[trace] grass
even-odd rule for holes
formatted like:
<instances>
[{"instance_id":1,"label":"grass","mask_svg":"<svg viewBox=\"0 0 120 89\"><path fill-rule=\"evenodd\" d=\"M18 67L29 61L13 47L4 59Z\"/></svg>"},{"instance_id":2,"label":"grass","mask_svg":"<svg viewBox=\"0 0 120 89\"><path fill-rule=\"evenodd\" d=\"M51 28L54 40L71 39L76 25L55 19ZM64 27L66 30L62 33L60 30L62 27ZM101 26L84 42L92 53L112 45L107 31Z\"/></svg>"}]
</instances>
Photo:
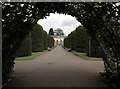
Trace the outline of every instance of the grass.
<instances>
[{"instance_id":1,"label":"grass","mask_svg":"<svg viewBox=\"0 0 120 89\"><path fill-rule=\"evenodd\" d=\"M81 57L86 60L102 60L102 58L90 57L86 56L86 53L77 52L72 50L73 53Z\"/></svg>"},{"instance_id":2,"label":"grass","mask_svg":"<svg viewBox=\"0 0 120 89\"><path fill-rule=\"evenodd\" d=\"M40 55L45 52L47 52L47 50L42 51L44 52L33 52L31 56L20 57L16 57L15 60L31 60L36 57Z\"/></svg>"}]
</instances>

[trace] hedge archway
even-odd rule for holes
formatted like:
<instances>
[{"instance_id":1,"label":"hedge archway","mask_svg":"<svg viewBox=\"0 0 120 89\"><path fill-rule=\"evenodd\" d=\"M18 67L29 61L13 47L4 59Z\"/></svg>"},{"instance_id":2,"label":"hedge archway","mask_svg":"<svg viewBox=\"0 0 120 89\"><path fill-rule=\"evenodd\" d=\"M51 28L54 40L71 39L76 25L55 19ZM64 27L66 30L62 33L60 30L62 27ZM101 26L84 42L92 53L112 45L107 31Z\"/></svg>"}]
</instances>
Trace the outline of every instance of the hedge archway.
<instances>
[{"instance_id":1,"label":"hedge archway","mask_svg":"<svg viewBox=\"0 0 120 89\"><path fill-rule=\"evenodd\" d=\"M2 41L2 49L3 55L2 53L3 61L2 60L3 68L3 83L8 81L7 80L9 77L10 79L10 74L14 66L15 50L19 47L20 43L28 33L31 28L32 28L33 24L37 23L38 20L44 18L44 17L49 15L49 13L55 13L55 12L59 13L68 14L72 16L75 16L78 21L85 27L86 27L89 34L101 47L104 51L104 54L108 56L103 57L103 59L105 67L106 74L110 76L107 76L110 78L116 75L119 81L120 79L120 50L119 46L120 44L120 40L119 42L120 36L119 31L120 25L118 21L120 16L120 13L118 13L120 8L120 6L115 3L108 3L110 2L104 3L106 2L102 3L70 3L64 2L50 3L40 2L35 3L31 2L31 3L26 2L22 3L14 2L9 3L5 2L7 3L3 3L2 10L2 20L3 26L2 24L3 29L2 36L3 40Z\"/></svg>"}]
</instances>

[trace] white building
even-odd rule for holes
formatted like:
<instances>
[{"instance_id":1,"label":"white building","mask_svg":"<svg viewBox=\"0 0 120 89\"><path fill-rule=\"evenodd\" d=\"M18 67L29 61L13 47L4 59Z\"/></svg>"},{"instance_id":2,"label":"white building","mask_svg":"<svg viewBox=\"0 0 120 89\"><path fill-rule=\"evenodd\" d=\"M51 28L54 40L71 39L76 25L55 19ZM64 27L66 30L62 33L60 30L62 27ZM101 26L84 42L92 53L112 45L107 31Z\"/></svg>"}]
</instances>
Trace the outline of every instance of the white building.
<instances>
[{"instance_id":1,"label":"white building","mask_svg":"<svg viewBox=\"0 0 120 89\"><path fill-rule=\"evenodd\" d=\"M54 31L54 36L52 36L54 39L54 46L58 46L59 45L63 46L64 44L64 38L67 36L64 36L63 30L59 28L55 30Z\"/></svg>"}]
</instances>

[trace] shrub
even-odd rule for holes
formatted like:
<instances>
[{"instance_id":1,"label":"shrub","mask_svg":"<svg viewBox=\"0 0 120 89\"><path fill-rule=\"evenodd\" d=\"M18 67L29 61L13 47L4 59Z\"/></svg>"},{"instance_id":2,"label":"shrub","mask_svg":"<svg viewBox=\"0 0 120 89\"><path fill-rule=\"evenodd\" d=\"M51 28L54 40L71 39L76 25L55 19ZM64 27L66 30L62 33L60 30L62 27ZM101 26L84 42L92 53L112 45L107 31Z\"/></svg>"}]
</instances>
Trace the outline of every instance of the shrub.
<instances>
[{"instance_id":1,"label":"shrub","mask_svg":"<svg viewBox=\"0 0 120 89\"><path fill-rule=\"evenodd\" d=\"M68 37L64 39L64 46L68 48L72 48L74 50L81 52L86 52L87 39L87 35L86 30L83 26L78 26L75 31L71 32L68 36Z\"/></svg>"},{"instance_id":2,"label":"shrub","mask_svg":"<svg viewBox=\"0 0 120 89\"><path fill-rule=\"evenodd\" d=\"M51 48L54 46L54 41L53 37L50 37L52 36L48 34L47 37L47 46Z\"/></svg>"},{"instance_id":3,"label":"shrub","mask_svg":"<svg viewBox=\"0 0 120 89\"><path fill-rule=\"evenodd\" d=\"M75 50L78 52L84 52L87 51L83 48L76 48Z\"/></svg>"},{"instance_id":4,"label":"shrub","mask_svg":"<svg viewBox=\"0 0 120 89\"><path fill-rule=\"evenodd\" d=\"M100 45L95 41L96 40L91 37L90 41L91 39L90 44L91 44L90 47L90 56L93 57L102 57L102 52L103 52L101 48L100 50ZM87 56L89 56L89 47L88 45L87 49ZM89 41L88 42L87 46L88 44L89 45Z\"/></svg>"},{"instance_id":5,"label":"shrub","mask_svg":"<svg viewBox=\"0 0 120 89\"><path fill-rule=\"evenodd\" d=\"M37 24L33 27L33 28L31 32L32 46L32 52L39 52L44 50L43 43L43 39L44 41L43 36L43 29L41 25Z\"/></svg>"},{"instance_id":6,"label":"shrub","mask_svg":"<svg viewBox=\"0 0 120 89\"><path fill-rule=\"evenodd\" d=\"M16 54L16 58L17 57L30 56L32 52L31 50L32 48L31 38L31 34L30 33L27 35L26 36L22 42L21 41L20 46L18 50L17 49L15 56Z\"/></svg>"},{"instance_id":7,"label":"shrub","mask_svg":"<svg viewBox=\"0 0 120 89\"><path fill-rule=\"evenodd\" d=\"M43 46L44 50L47 50L47 32L43 31Z\"/></svg>"}]
</instances>

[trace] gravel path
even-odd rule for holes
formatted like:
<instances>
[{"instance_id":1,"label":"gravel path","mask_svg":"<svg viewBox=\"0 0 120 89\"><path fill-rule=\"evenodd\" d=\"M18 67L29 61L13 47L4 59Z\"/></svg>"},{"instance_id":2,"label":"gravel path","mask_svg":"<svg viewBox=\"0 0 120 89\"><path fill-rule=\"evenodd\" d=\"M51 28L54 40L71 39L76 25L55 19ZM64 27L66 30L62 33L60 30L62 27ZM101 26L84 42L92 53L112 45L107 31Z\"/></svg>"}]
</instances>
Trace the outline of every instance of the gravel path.
<instances>
[{"instance_id":1,"label":"gravel path","mask_svg":"<svg viewBox=\"0 0 120 89\"><path fill-rule=\"evenodd\" d=\"M13 87L108 87L107 85L99 75L99 72L104 70L102 61L87 61L77 56L76 56L69 52L66 52L66 50L59 46L57 47L51 51L45 53L39 56L32 60L26 61L16 61L15 68L14 68L16 76L15 75L14 80L11 84L10 87L12 86Z\"/></svg>"}]
</instances>

